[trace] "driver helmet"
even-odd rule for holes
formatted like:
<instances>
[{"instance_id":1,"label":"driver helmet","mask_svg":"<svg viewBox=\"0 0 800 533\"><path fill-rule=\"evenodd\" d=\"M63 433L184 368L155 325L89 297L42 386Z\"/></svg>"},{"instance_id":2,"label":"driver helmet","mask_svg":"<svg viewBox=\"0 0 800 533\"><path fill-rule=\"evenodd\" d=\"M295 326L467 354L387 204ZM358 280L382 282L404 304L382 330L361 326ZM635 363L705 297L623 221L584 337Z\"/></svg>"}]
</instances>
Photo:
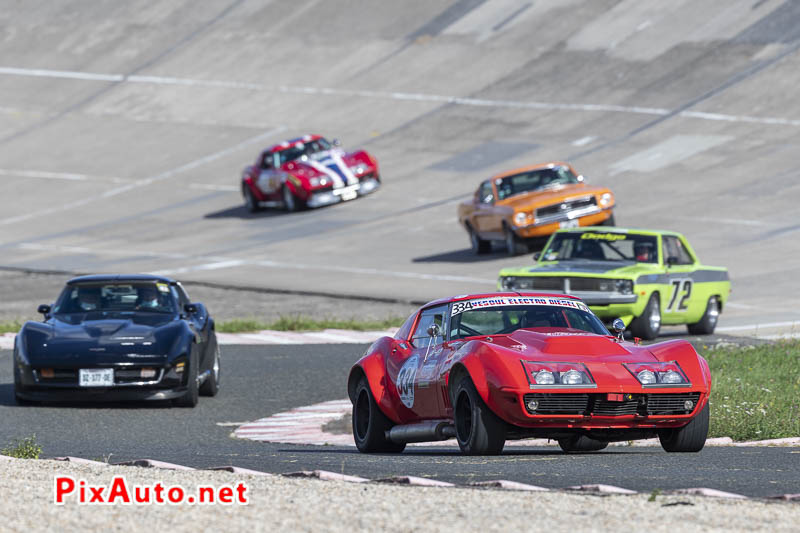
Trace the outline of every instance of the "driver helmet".
<instances>
[{"instance_id":1,"label":"driver helmet","mask_svg":"<svg viewBox=\"0 0 800 533\"><path fill-rule=\"evenodd\" d=\"M159 297L158 292L154 286L148 286L150 285L139 288L138 292L139 304L137 304L141 307L154 308L159 306Z\"/></svg>"},{"instance_id":2,"label":"driver helmet","mask_svg":"<svg viewBox=\"0 0 800 533\"><path fill-rule=\"evenodd\" d=\"M81 310L85 311L98 310L100 303L100 289L97 287L79 287L77 293L77 302Z\"/></svg>"},{"instance_id":3,"label":"driver helmet","mask_svg":"<svg viewBox=\"0 0 800 533\"><path fill-rule=\"evenodd\" d=\"M653 258L653 247L652 243L644 242L637 242L634 246L634 254L637 262L651 262Z\"/></svg>"}]
</instances>

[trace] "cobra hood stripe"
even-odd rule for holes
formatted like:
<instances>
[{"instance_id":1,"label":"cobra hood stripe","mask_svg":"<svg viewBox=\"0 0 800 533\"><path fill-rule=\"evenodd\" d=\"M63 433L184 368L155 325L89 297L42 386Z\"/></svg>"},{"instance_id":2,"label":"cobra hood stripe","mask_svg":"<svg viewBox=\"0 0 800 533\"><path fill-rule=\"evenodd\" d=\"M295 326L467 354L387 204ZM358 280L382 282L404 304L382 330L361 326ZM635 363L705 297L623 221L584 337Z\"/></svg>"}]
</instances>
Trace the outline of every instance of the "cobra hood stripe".
<instances>
[{"instance_id":1,"label":"cobra hood stripe","mask_svg":"<svg viewBox=\"0 0 800 533\"><path fill-rule=\"evenodd\" d=\"M342 157L342 152L337 150L332 150L330 153L330 157L333 161L336 169L346 181L348 186L358 184L358 180L351 171L347 164L344 161Z\"/></svg>"},{"instance_id":2,"label":"cobra hood stripe","mask_svg":"<svg viewBox=\"0 0 800 533\"><path fill-rule=\"evenodd\" d=\"M345 184L343 180L341 175L320 162L314 160L310 160L306 162L306 163L313 168L319 172L324 174L332 180L334 189L342 188Z\"/></svg>"}]
</instances>

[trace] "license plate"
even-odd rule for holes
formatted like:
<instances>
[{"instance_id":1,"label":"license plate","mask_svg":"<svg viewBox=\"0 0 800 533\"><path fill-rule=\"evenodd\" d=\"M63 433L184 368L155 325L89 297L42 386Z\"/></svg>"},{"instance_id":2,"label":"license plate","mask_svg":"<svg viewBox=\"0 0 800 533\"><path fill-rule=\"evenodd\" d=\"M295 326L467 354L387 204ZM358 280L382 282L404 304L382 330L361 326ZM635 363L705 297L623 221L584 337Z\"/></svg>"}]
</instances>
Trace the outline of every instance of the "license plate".
<instances>
[{"instance_id":1,"label":"license plate","mask_svg":"<svg viewBox=\"0 0 800 533\"><path fill-rule=\"evenodd\" d=\"M358 185L348 187L339 189L334 191L334 194L341 196L342 201L346 201L351 200L357 197L358 191Z\"/></svg>"},{"instance_id":2,"label":"license plate","mask_svg":"<svg viewBox=\"0 0 800 533\"><path fill-rule=\"evenodd\" d=\"M572 228L579 227L579 222L578 218L573 220L569 220L560 222L559 225L560 228Z\"/></svg>"},{"instance_id":3,"label":"license plate","mask_svg":"<svg viewBox=\"0 0 800 533\"><path fill-rule=\"evenodd\" d=\"M114 383L114 376L113 369L79 369L79 386L84 387L103 387L112 386Z\"/></svg>"}]
</instances>

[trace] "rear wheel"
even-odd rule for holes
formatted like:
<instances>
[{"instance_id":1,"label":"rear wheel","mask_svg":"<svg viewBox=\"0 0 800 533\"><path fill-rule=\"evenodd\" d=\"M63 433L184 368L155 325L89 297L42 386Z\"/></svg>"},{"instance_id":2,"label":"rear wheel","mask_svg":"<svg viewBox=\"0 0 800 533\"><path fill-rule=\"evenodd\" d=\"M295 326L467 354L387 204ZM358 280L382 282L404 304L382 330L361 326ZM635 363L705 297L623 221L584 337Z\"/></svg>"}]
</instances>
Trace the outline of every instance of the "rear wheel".
<instances>
[{"instance_id":1,"label":"rear wheel","mask_svg":"<svg viewBox=\"0 0 800 533\"><path fill-rule=\"evenodd\" d=\"M483 401L469 378L464 376L456 386L455 391L454 414L457 440L462 453L469 455L499 455L504 448L506 431L505 423L490 410Z\"/></svg>"},{"instance_id":2,"label":"rear wheel","mask_svg":"<svg viewBox=\"0 0 800 533\"><path fill-rule=\"evenodd\" d=\"M709 422L709 406L707 402L702 410L685 426L678 428L662 430L659 431L659 438L663 449L668 452L699 452L704 446L708 434Z\"/></svg>"},{"instance_id":3,"label":"rear wheel","mask_svg":"<svg viewBox=\"0 0 800 533\"><path fill-rule=\"evenodd\" d=\"M259 204L250 188L247 184L242 184L242 191L246 208L250 213L254 213L260 210Z\"/></svg>"},{"instance_id":4,"label":"rear wheel","mask_svg":"<svg viewBox=\"0 0 800 533\"><path fill-rule=\"evenodd\" d=\"M559 439L558 440L559 445L563 451L567 453L580 452L585 452L598 451L604 449L608 446L608 442L594 439L583 435L575 435L567 438Z\"/></svg>"},{"instance_id":5,"label":"rear wheel","mask_svg":"<svg viewBox=\"0 0 800 533\"><path fill-rule=\"evenodd\" d=\"M647 340L652 340L656 338L660 331L661 323L661 319L659 297L658 293L652 293L643 313L643 314L633 319L630 326L630 331L635 336Z\"/></svg>"},{"instance_id":6,"label":"rear wheel","mask_svg":"<svg viewBox=\"0 0 800 533\"><path fill-rule=\"evenodd\" d=\"M716 327L719 315L719 305L716 297L712 296L708 301L705 312L700 321L696 323L687 325L688 333L699 335L712 334Z\"/></svg>"},{"instance_id":7,"label":"rear wheel","mask_svg":"<svg viewBox=\"0 0 800 533\"><path fill-rule=\"evenodd\" d=\"M379 408L375 401L366 378L362 376L356 387L354 404L352 411L352 423L354 439L358 450L363 453L401 453L405 447L405 443L394 443L386 438L386 432L394 425Z\"/></svg>"},{"instance_id":8,"label":"rear wheel","mask_svg":"<svg viewBox=\"0 0 800 533\"><path fill-rule=\"evenodd\" d=\"M481 239L475 231L468 224L467 229L469 235L471 247L472 252L477 255L481 255L490 252L491 248L491 243L487 240Z\"/></svg>"},{"instance_id":9,"label":"rear wheel","mask_svg":"<svg viewBox=\"0 0 800 533\"><path fill-rule=\"evenodd\" d=\"M199 389L201 395L213 397L218 393L219 388L221 359L219 345L215 347L214 357L211 368L211 373L209 376Z\"/></svg>"}]
</instances>

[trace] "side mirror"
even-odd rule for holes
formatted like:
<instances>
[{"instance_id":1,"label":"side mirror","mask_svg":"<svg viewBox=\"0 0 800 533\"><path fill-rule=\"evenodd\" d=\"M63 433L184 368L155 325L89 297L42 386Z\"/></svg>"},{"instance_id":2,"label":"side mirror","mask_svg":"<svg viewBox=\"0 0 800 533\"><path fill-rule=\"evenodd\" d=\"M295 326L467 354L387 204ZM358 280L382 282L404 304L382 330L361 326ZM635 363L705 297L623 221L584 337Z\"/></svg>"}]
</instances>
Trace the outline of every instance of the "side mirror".
<instances>
[{"instance_id":1,"label":"side mirror","mask_svg":"<svg viewBox=\"0 0 800 533\"><path fill-rule=\"evenodd\" d=\"M672 266L677 264L678 262L678 258L674 256L671 256L667 257L667 266Z\"/></svg>"},{"instance_id":2,"label":"side mirror","mask_svg":"<svg viewBox=\"0 0 800 533\"><path fill-rule=\"evenodd\" d=\"M42 304L38 306L37 311L37 312L46 316L47 315L51 312L51 306L47 304Z\"/></svg>"},{"instance_id":3,"label":"side mirror","mask_svg":"<svg viewBox=\"0 0 800 533\"><path fill-rule=\"evenodd\" d=\"M541 257L542 253L540 252L535 252L533 255L533 260L538 262Z\"/></svg>"},{"instance_id":4,"label":"side mirror","mask_svg":"<svg viewBox=\"0 0 800 533\"><path fill-rule=\"evenodd\" d=\"M334 138L332 141L332 145L337 147L341 146L341 142L338 138Z\"/></svg>"},{"instance_id":5,"label":"side mirror","mask_svg":"<svg viewBox=\"0 0 800 533\"><path fill-rule=\"evenodd\" d=\"M623 335L626 328L623 320L617 317L612 323L612 327L613 331L617 334L617 338L621 341L623 339Z\"/></svg>"},{"instance_id":6,"label":"side mirror","mask_svg":"<svg viewBox=\"0 0 800 533\"><path fill-rule=\"evenodd\" d=\"M193 314L197 312L197 307L194 303L189 303L184 305L184 311L189 314Z\"/></svg>"},{"instance_id":7,"label":"side mirror","mask_svg":"<svg viewBox=\"0 0 800 533\"><path fill-rule=\"evenodd\" d=\"M427 330L427 333L429 337L435 337L433 338L440 336L441 332L441 329L439 325L434 323L429 326Z\"/></svg>"}]
</instances>

